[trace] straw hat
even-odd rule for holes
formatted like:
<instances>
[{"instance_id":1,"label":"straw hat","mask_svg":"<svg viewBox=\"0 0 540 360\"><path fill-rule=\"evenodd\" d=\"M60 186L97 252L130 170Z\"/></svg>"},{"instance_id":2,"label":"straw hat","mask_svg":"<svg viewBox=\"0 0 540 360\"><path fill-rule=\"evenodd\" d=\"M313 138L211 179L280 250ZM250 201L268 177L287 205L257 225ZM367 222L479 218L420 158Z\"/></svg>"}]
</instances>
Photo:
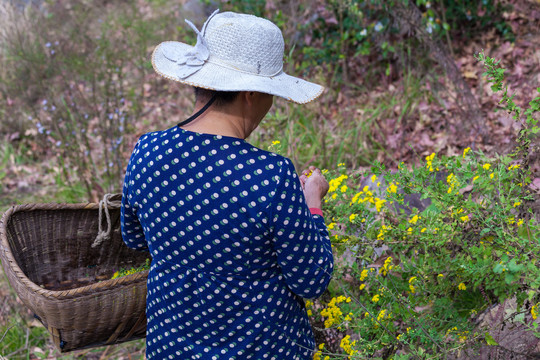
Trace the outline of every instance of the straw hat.
<instances>
[{"instance_id":1,"label":"straw hat","mask_svg":"<svg viewBox=\"0 0 540 360\"><path fill-rule=\"evenodd\" d=\"M175 41L166 41L156 47L152 56L152 64L158 74L171 80L197 87L221 91L255 91L275 95L297 103L307 103L318 97L324 89L322 86L285 74L283 70L284 41L280 29L271 21L251 15L229 12L219 13L217 9L205 22L200 32L189 20L185 20L197 34L197 44L193 46Z\"/></svg>"}]
</instances>

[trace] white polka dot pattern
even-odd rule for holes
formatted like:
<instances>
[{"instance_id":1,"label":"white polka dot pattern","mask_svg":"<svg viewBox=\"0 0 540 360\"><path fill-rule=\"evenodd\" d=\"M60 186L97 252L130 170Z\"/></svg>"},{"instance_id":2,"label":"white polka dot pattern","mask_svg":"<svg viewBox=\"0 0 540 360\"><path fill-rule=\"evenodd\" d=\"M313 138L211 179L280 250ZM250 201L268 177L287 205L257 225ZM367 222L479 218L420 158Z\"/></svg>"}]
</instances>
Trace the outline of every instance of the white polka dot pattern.
<instances>
[{"instance_id":1,"label":"white polka dot pattern","mask_svg":"<svg viewBox=\"0 0 540 360\"><path fill-rule=\"evenodd\" d=\"M315 343L302 298L318 298L327 287L333 270L332 252L323 217L310 214L293 165L287 158L255 148L243 140L230 137L194 133L175 127L168 130L143 135L135 147L126 171L121 212L122 237L131 248L150 251L153 258L148 280L147 315L147 359L311 359Z\"/></svg>"}]
</instances>

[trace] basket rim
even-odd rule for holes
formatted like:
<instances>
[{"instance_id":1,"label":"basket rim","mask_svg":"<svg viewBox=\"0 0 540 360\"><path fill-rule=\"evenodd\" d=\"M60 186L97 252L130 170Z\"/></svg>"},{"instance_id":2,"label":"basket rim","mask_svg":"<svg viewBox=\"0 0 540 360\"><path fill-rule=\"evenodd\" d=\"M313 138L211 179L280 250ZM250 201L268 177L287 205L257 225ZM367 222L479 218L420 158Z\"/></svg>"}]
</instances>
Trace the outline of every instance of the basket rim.
<instances>
[{"instance_id":1,"label":"basket rim","mask_svg":"<svg viewBox=\"0 0 540 360\"><path fill-rule=\"evenodd\" d=\"M5 273L9 269L15 275L16 279L33 292L48 299L58 300L69 299L90 295L95 295L98 293L107 291L114 287L127 286L135 283L139 283L142 279L146 283L149 270L147 270L114 279L105 280L89 285L67 290L49 290L41 287L29 279L24 273L13 256L12 250L7 239L6 226L13 214L20 212L29 212L39 210L92 210L100 208L98 203L79 203L75 204L65 203L28 203L30 204L15 205L10 207L2 216L0 220L0 257Z\"/></svg>"}]
</instances>

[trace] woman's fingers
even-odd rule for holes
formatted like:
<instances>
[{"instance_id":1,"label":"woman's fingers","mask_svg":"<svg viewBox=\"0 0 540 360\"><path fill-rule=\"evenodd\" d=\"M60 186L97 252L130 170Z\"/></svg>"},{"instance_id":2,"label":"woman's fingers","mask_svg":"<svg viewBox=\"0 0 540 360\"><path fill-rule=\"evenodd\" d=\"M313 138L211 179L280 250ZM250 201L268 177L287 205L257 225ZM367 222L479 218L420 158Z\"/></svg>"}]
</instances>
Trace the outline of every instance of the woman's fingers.
<instances>
[{"instance_id":1,"label":"woman's fingers","mask_svg":"<svg viewBox=\"0 0 540 360\"><path fill-rule=\"evenodd\" d=\"M306 181L308 178L306 174L302 173L301 177L300 175L300 180L302 188L306 187L305 186Z\"/></svg>"},{"instance_id":2,"label":"woman's fingers","mask_svg":"<svg viewBox=\"0 0 540 360\"><path fill-rule=\"evenodd\" d=\"M310 196L316 196L319 200L323 198L326 194L329 188L329 184L318 168L314 167L310 167L311 175L305 180L304 184L304 188L308 192Z\"/></svg>"}]
</instances>

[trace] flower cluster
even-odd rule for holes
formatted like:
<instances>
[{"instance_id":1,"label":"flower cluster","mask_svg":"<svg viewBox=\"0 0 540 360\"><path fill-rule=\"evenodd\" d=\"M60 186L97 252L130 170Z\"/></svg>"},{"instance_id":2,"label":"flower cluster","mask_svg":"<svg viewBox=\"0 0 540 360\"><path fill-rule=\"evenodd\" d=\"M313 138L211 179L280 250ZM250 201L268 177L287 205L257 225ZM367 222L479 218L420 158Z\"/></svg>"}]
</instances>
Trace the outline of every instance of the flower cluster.
<instances>
[{"instance_id":1,"label":"flower cluster","mask_svg":"<svg viewBox=\"0 0 540 360\"><path fill-rule=\"evenodd\" d=\"M343 317L343 313L340 307L336 305L344 302L348 303L351 302L351 297L339 296L331 299L327 306L327 308L323 309L320 313L323 317L327 317L324 323L326 328L328 328L335 324L339 323Z\"/></svg>"},{"instance_id":2,"label":"flower cluster","mask_svg":"<svg viewBox=\"0 0 540 360\"><path fill-rule=\"evenodd\" d=\"M408 282L409 282L409 289L411 293L412 294L413 294L417 291L416 290L414 286L414 284L417 278L418 277L414 276L410 278Z\"/></svg>"},{"instance_id":3,"label":"flower cluster","mask_svg":"<svg viewBox=\"0 0 540 360\"><path fill-rule=\"evenodd\" d=\"M447 193L450 194L454 191L457 186L458 188L460 184L456 177L453 173L452 173L447 176L447 182L449 186Z\"/></svg>"},{"instance_id":4,"label":"flower cluster","mask_svg":"<svg viewBox=\"0 0 540 360\"><path fill-rule=\"evenodd\" d=\"M433 153L425 157L426 163L426 168L431 172L435 171L434 170L432 163L434 158L436 154L434 153Z\"/></svg>"},{"instance_id":5,"label":"flower cluster","mask_svg":"<svg viewBox=\"0 0 540 360\"><path fill-rule=\"evenodd\" d=\"M325 356L324 359L322 359L322 352L324 348L325 343L321 343L318 347L318 351L314 354L313 359L313 360L329 360L329 356Z\"/></svg>"},{"instance_id":6,"label":"flower cluster","mask_svg":"<svg viewBox=\"0 0 540 360\"><path fill-rule=\"evenodd\" d=\"M456 326L453 327L447 330L446 335L447 336L456 336L460 343L461 342L465 342L469 333L469 331L465 330L461 331L460 332Z\"/></svg>"},{"instance_id":7,"label":"flower cluster","mask_svg":"<svg viewBox=\"0 0 540 360\"><path fill-rule=\"evenodd\" d=\"M377 235L377 240L384 240L384 237L387 232L392 229L390 225L387 226L383 224L380 229L378 234Z\"/></svg>"},{"instance_id":8,"label":"flower cluster","mask_svg":"<svg viewBox=\"0 0 540 360\"><path fill-rule=\"evenodd\" d=\"M348 178L348 176L344 174L342 176L341 174L338 178L332 179L329 182L329 188L328 193L332 193L336 191L339 187L340 189L342 182Z\"/></svg>"},{"instance_id":9,"label":"flower cluster","mask_svg":"<svg viewBox=\"0 0 540 360\"><path fill-rule=\"evenodd\" d=\"M386 276L390 270L391 270L395 267L394 266L392 263L393 259L390 255L385 261L379 272L382 276Z\"/></svg>"},{"instance_id":10,"label":"flower cluster","mask_svg":"<svg viewBox=\"0 0 540 360\"><path fill-rule=\"evenodd\" d=\"M344 351L347 355L349 355L348 359L352 359L350 358L358 351L353 349L353 348L356 344L356 340L351 342L350 339L350 335L346 335L340 342L340 346Z\"/></svg>"},{"instance_id":11,"label":"flower cluster","mask_svg":"<svg viewBox=\"0 0 540 360\"><path fill-rule=\"evenodd\" d=\"M354 195L350 201L350 205L357 204L370 203L375 206L377 212L381 212L382 208L387 201L387 200L379 198L374 196L373 192L369 190L369 186L366 185L362 190Z\"/></svg>"}]
</instances>

